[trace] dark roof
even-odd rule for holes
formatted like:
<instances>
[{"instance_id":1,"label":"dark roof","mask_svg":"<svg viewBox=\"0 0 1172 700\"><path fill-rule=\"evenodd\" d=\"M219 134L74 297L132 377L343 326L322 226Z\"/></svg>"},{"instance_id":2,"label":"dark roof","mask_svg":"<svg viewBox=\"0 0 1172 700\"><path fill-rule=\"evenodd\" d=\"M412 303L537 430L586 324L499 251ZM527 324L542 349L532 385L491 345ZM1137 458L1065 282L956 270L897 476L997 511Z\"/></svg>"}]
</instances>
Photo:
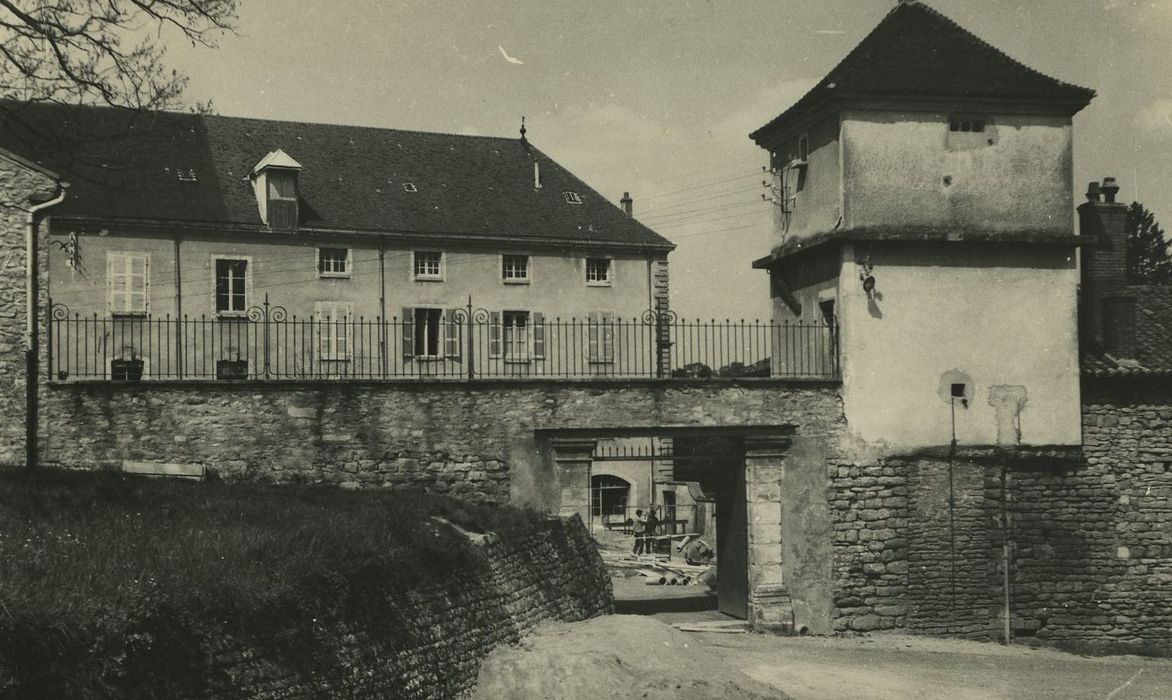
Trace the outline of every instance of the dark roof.
<instances>
[{"instance_id":1,"label":"dark roof","mask_svg":"<svg viewBox=\"0 0 1172 700\"><path fill-rule=\"evenodd\" d=\"M793 119L824 100L836 98L865 98L1016 99L1032 104L1052 103L1067 107L1071 115L1088 104L1095 94L1093 90L1069 84L1047 76L1016 61L925 4L913 1L900 3L833 69L811 90L789 109L750 135L756 142L783 128Z\"/></svg>"},{"instance_id":2,"label":"dark roof","mask_svg":"<svg viewBox=\"0 0 1172 700\"><path fill-rule=\"evenodd\" d=\"M102 107L0 104L0 146L62 174L70 183L67 199L54 212L57 217L80 217L113 221L156 220L263 228L249 176L255 165L273 150L282 149L302 165L299 183L302 228L516 239L561 243L671 247L671 243L624 212L523 139L474 136L166 112L148 113ZM543 188L534 188L534 160L539 163ZM563 192L577 192L582 204L568 204ZM192 170L195 181L180 179Z\"/></svg>"},{"instance_id":3,"label":"dark roof","mask_svg":"<svg viewBox=\"0 0 1172 700\"><path fill-rule=\"evenodd\" d=\"M1123 288L1118 292L1134 297L1136 306L1135 329L1135 358L1116 358L1097 347L1084 347L1081 359L1082 374L1088 376L1113 377L1172 376L1172 286L1156 285L1136 285Z\"/></svg>"}]
</instances>

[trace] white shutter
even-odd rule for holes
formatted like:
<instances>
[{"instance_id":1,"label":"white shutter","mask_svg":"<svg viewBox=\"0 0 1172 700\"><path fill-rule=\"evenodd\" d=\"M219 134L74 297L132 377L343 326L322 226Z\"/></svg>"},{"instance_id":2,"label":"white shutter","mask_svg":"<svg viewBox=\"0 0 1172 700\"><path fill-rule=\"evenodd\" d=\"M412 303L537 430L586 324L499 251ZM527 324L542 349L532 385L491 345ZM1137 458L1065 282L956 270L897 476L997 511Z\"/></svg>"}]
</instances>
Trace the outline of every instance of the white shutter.
<instances>
[{"instance_id":1,"label":"white shutter","mask_svg":"<svg viewBox=\"0 0 1172 700\"><path fill-rule=\"evenodd\" d=\"M148 310L149 270L149 253L109 251L107 255L107 271L106 278L108 311L112 314L145 314Z\"/></svg>"},{"instance_id":2,"label":"white shutter","mask_svg":"<svg viewBox=\"0 0 1172 700\"><path fill-rule=\"evenodd\" d=\"M596 363L600 361L600 312L589 312L588 317L588 362L592 363Z\"/></svg>"},{"instance_id":3,"label":"white shutter","mask_svg":"<svg viewBox=\"0 0 1172 700\"><path fill-rule=\"evenodd\" d=\"M457 310L453 309L446 310L447 317L446 322L443 326L445 330L444 341L446 358L460 360L461 336L461 325L457 320Z\"/></svg>"}]
</instances>

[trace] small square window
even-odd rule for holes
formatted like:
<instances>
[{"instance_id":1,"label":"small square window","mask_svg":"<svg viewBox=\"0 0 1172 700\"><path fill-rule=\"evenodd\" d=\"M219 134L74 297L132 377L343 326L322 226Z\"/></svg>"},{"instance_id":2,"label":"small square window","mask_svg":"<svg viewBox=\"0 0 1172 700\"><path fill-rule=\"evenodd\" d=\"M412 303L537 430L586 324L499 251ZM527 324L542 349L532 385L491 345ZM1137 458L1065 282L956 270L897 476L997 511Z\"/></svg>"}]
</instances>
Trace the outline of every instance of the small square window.
<instances>
[{"instance_id":1,"label":"small square window","mask_svg":"<svg viewBox=\"0 0 1172 700\"><path fill-rule=\"evenodd\" d=\"M529 256L525 255L502 255L502 279L507 283L526 283L530 281L529 264Z\"/></svg>"},{"instance_id":2,"label":"small square window","mask_svg":"<svg viewBox=\"0 0 1172 700\"><path fill-rule=\"evenodd\" d=\"M612 280L611 269L611 260L604 258L587 258L585 270L586 281L587 285L602 286L610 285Z\"/></svg>"},{"instance_id":3,"label":"small square window","mask_svg":"<svg viewBox=\"0 0 1172 700\"><path fill-rule=\"evenodd\" d=\"M580 196L577 192L571 191L564 191L563 195L567 203L575 205L581 205L583 202Z\"/></svg>"},{"instance_id":4,"label":"small square window","mask_svg":"<svg viewBox=\"0 0 1172 700\"><path fill-rule=\"evenodd\" d=\"M348 248L318 248L318 272L321 277L350 277L350 252Z\"/></svg>"},{"instance_id":5,"label":"small square window","mask_svg":"<svg viewBox=\"0 0 1172 700\"><path fill-rule=\"evenodd\" d=\"M414 278L417 280L442 280L442 253L431 251L417 251L413 253L414 261Z\"/></svg>"}]
</instances>

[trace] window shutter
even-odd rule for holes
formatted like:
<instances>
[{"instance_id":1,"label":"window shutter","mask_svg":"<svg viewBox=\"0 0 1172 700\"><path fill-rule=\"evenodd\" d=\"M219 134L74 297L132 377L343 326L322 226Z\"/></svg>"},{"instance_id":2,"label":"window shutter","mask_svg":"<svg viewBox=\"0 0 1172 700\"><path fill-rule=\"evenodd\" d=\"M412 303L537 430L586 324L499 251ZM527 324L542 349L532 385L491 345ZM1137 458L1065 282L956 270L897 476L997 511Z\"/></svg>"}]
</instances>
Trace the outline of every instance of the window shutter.
<instances>
[{"instance_id":1,"label":"window shutter","mask_svg":"<svg viewBox=\"0 0 1172 700\"><path fill-rule=\"evenodd\" d=\"M542 360L545 356L546 337L543 314L539 312L532 312L531 316L533 349L533 358Z\"/></svg>"},{"instance_id":2,"label":"window shutter","mask_svg":"<svg viewBox=\"0 0 1172 700\"><path fill-rule=\"evenodd\" d=\"M501 312L495 311L490 313L489 340L489 358L497 358L501 357L502 351L502 316Z\"/></svg>"},{"instance_id":3,"label":"window shutter","mask_svg":"<svg viewBox=\"0 0 1172 700\"><path fill-rule=\"evenodd\" d=\"M596 363L600 361L599 344L600 346L600 329L599 325L600 319L600 312L590 312L588 315L588 361L591 363Z\"/></svg>"},{"instance_id":4,"label":"window shutter","mask_svg":"<svg viewBox=\"0 0 1172 700\"><path fill-rule=\"evenodd\" d=\"M115 278L118 274L118 263L123 261L121 257L111 253L107 253L107 266L106 275L108 312L114 313L122 310L124 303L125 287L119 284L120 280Z\"/></svg>"},{"instance_id":5,"label":"window shutter","mask_svg":"<svg viewBox=\"0 0 1172 700\"><path fill-rule=\"evenodd\" d=\"M602 325L601 332L601 357L604 362L614 362L615 349L614 344L614 312L602 312L600 315L600 321Z\"/></svg>"},{"instance_id":6,"label":"window shutter","mask_svg":"<svg viewBox=\"0 0 1172 700\"><path fill-rule=\"evenodd\" d=\"M344 303L336 306L334 320L336 333L335 340L336 345L335 349L336 359L348 361L351 357L352 335L352 304Z\"/></svg>"},{"instance_id":7,"label":"window shutter","mask_svg":"<svg viewBox=\"0 0 1172 700\"><path fill-rule=\"evenodd\" d=\"M458 311L450 308L447 312L447 320L445 330L445 354L448 358L460 360L461 334L461 324L457 321Z\"/></svg>"},{"instance_id":8,"label":"window shutter","mask_svg":"<svg viewBox=\"0 0 1172 700\"><path fill-rule=\"evenodd\" d=\"M410 307L403 307L401 319L402 331L402 351L404 360L410 361L414 356L414 309Z\"/></svg>"},{"instance_id":9,"label":"window shutter","mask_svg":"<svg viewBox=\"0 0 1172 700\"><path fill-rule=\"evenodd\" d=\"M329 317L326 307L323 303L319 302L315 304L314 313L314 329L317 333L318 337L318 359L325 360L331 359Z\"/></svg>"}]
</instances>

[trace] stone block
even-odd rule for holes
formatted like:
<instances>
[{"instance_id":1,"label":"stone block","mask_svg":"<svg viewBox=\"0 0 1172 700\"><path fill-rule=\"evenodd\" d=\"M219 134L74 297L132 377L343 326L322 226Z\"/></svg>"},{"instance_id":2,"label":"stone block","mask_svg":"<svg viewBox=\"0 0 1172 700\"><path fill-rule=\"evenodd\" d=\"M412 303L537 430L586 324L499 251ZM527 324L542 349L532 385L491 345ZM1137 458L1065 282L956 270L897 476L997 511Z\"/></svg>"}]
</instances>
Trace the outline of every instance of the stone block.
<instances>
[{"instance_id":1,"label":"stone block","mask_svg":"<svg viewBox=\"0 0 1172 700\"><path fill-rule=\"evenodd\" d=\"M750 518L753 525L780 525L782 521L782 508L781 503L759 502L754 502L750 508Z\"/></svg>"},{"instance_id":2,"label":"stone block","mask_svg":"<svg viewBox=\"0 0 1172 700\"><path fill-rule=\"evenodd\" d=\"M776 544L749 544L749 561L751 565L773 565L781 563L782 557L780 543Z\"/></svg>"},{"instance_id":3,"label":"stone block","mask_svg":"<svg viewBox=\"0 0 1172 700\"><path fill-rule=\"evenodd\" d=\"M784 583L782 566L778 564L776 565L750 565L748 577L751 591L754 587L765 585L780 585Z\"/></svg>"}]
</instances>

